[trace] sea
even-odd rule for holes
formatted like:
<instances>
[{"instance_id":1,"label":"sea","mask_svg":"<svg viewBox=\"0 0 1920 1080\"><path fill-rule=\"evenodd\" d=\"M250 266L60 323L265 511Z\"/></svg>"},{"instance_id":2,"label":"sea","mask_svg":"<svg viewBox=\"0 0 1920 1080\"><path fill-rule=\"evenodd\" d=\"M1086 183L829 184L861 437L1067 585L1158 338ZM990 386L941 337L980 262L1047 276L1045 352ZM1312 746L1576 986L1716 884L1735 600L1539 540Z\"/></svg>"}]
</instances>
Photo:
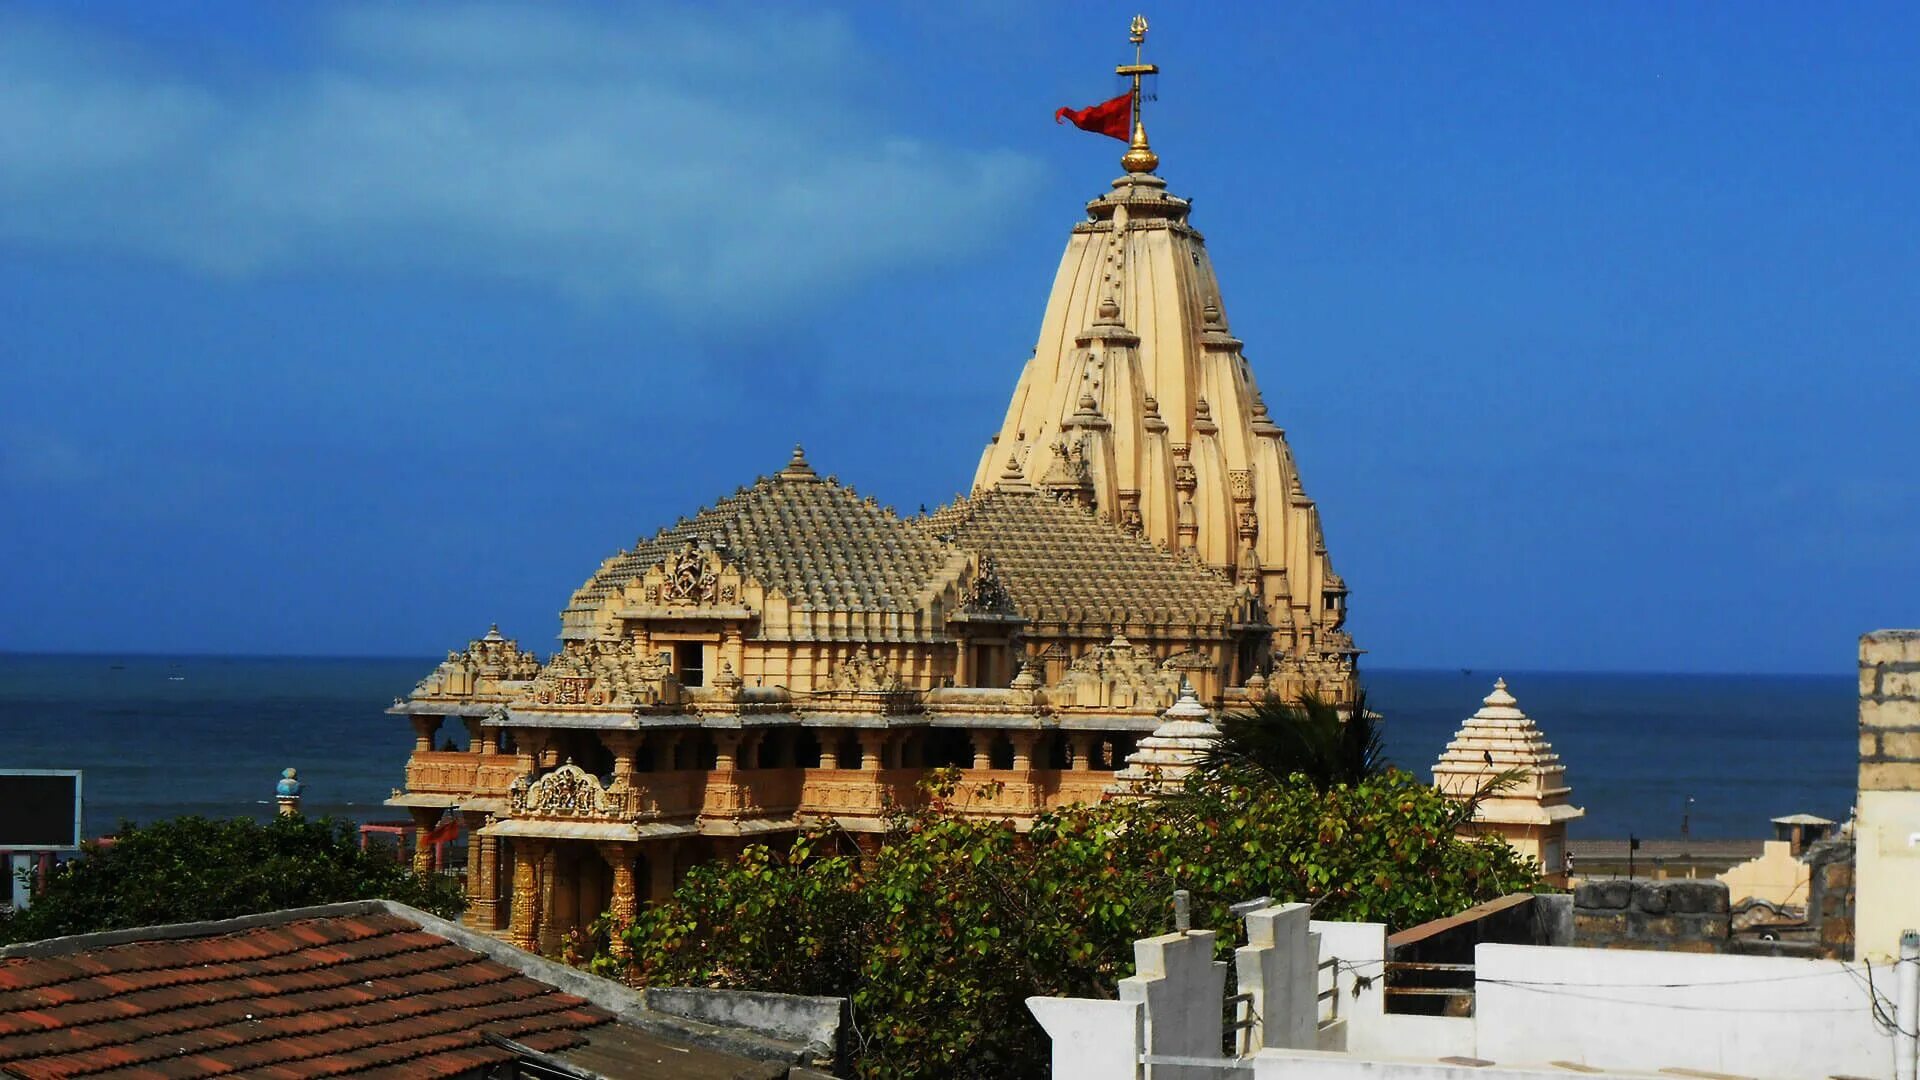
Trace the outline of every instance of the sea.
<instances>
[{"instance_id":1,"label":"sea","mask_svg":"<svg viewBox=\"0 0 1920 1080\"><path fill-rule=\"evenodd\" d=\"M0 654L0 769L83 769L84 820L89 835L107 835L122 821L141 822L182 815L267 817L281 769L294 766L305 784L305 812L373 821L405 816L380 805L400 783L413 737L407 720L383 712L437 662L431 658L368 659ZM1588 812L1571 826L1571 837L1747 839L1770 835L1769 818L1803 811L1842 821L1851 807L1856 773L1856 678L1851 674L1799 676L1502 672L1522 708L1539 724L1566 766L1574 801ZM1450 737L1492 688L1495 672L1370 670L1363 673L1370 709L1383 715L1387 757L1423 777Z\"/></svg>"}]
</instances>

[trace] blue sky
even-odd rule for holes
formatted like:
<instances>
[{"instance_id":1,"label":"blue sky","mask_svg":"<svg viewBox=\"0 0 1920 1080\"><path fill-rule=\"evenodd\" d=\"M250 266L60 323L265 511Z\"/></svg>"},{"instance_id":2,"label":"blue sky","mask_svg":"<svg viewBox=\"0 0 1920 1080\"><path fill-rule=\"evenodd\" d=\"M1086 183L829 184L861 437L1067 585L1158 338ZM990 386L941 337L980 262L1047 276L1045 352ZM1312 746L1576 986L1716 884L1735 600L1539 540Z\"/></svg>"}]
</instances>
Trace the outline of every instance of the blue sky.
<instances>
[{"instance_id":1,"label":"blue sky","mask_svg":"<svg viewBox=\"0 0 1920 1080\"><path fill-rule=\"evenodd\" d=\"M153 5L0 4L0 649L431 655L499 623L545 650L566 596L608 553L778 466L798 440L818 467L909 511L966 485L1028 353L1066 231L1116 171L1118 144L1052 124L1052 109L1110 97L1131 7L1018 4L832 7L732 5ZM1234 324L1321 508L1335 562L1354 590L1352 629L1377 666L1846 672L1860 631L1920 623L1920 216L1917 12L1897 6L1337 4L1153 11L1149 55L1166 67L1148 121L1171 188L1195 200Z\"/></svg>"}]
</instances>

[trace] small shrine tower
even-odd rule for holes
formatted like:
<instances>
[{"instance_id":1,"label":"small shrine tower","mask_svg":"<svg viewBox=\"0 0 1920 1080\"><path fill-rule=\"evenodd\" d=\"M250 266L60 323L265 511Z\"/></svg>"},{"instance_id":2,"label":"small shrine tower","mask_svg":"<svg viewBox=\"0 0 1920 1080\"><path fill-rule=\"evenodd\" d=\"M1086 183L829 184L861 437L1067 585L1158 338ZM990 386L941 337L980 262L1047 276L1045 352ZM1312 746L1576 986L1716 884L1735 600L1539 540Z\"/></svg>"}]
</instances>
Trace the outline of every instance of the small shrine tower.
<instances>
[{"instance_id":1,"label":"small shrine tower","mask_svg":"<svg viewBox=\"0 0 1920 1080\"><path fill-rule=\"evenodd\" d=\"M1434 783L1445 795L1466 801L1501 774L1513 770L1521 774L1517 782L1483 798L1463 833L1497 835L1522 854L1536 859L1547 882L1564 888L1567 883L1566 822L1584 816L1584 809L1570 805L1564 766L1538 727L1517 705L1503 678L1499 680L1479 711L1468 718L1434 765Z\"/></svg>"},{"instance_id":2,"label":"small shrine tower","mask_svg":"<svg viewBox=\"0 0 1920 1080\"><path fill-rule=\"evenodd\" d=\"M1115 784L1107 790L1114 796L1146 796L1179 788L1198 767L1221 737L1220 730L1190 684L1183 678L1176 702L1163 713L1161 722L1150 735L1140 740L1135 751L1127 756L1125 766L1114 774Z\"/></svg>"}]
</instances>

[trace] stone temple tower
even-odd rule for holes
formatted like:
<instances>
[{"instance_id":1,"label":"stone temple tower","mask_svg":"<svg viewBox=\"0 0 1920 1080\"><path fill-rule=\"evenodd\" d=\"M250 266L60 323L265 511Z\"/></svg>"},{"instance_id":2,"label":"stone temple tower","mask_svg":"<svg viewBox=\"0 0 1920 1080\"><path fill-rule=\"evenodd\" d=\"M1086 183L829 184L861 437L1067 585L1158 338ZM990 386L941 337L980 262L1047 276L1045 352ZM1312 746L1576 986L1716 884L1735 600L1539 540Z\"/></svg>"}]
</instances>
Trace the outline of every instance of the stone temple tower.
<instances>
[{"instance_id":1,"label":"stone temple tower","mask_svg":"<svg viewBox=\"0 0 1920 1080\"><path fill-rule=\"evenodd\" d=\"M1110 191L1087 203L1087 219L1073 227L1047 303L1036 347L1014 390L1002 427L983 453L974 479L977 491L1021 480L1066 501L1090 507L1109 521L1220 570L1258 598L1272 628L1269 690L1290 698L1308 690L1340 700L1351 699L1355 650L1345 630L1347 588L1329 560L1315 503L1306 493L1288 441L1263 400L1239 339L1233 336L1203 237L1189 222L1190 202L1168 192L1138 119L1137 81L1146 64L1119 68L1137 80L1132 143Z\"/></svg>"}]
</instances>

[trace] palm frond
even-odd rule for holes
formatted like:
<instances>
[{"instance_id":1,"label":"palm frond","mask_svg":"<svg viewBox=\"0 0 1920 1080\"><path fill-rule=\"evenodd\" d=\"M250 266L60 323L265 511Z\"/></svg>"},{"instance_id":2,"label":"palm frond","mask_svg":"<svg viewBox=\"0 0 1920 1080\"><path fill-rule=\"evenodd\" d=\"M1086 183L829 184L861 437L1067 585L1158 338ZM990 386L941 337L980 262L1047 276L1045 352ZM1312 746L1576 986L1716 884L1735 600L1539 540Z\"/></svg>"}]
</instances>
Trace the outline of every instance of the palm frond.
<instances>
[{"instance_id":1,"label":"palm frond","mask_svg":"<svg viewBox=\"0 0 1920 1080\"><path fill-rule=\"evenodd\" d=\"M1225 714L1219 723L1223 735L1202 761L1202 770L1256 776L1275 783L1285 783L1298 774L1318 790L1354 784L1383 773L1388 767L1378 716L1366 709L1364 692L1348 710L1309 694L1290 702L1270 695L1244 711Z\"/></svg>"}]
</instances>

